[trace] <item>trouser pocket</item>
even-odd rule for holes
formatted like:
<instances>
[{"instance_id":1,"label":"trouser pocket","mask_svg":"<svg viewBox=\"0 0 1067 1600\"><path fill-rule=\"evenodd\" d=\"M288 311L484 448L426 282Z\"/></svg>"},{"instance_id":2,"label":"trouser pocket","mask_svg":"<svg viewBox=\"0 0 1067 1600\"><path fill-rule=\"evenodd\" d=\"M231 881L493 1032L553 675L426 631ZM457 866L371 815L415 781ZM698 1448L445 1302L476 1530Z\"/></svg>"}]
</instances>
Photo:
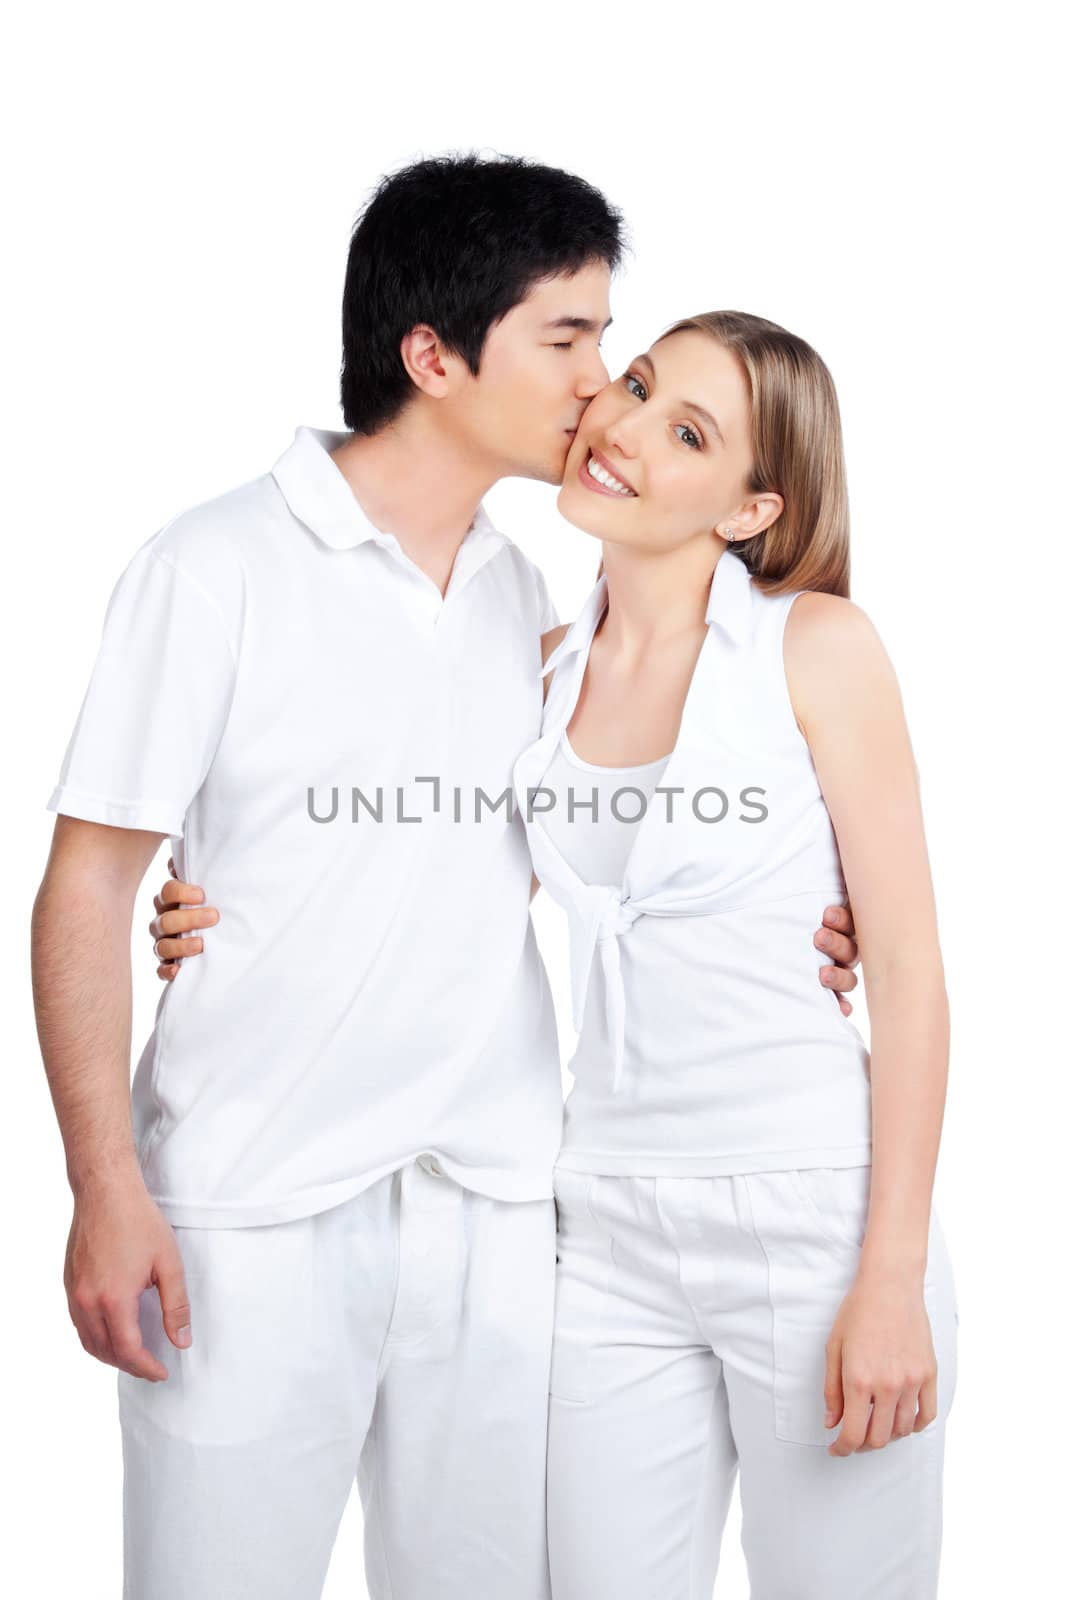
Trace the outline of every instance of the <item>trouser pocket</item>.
<instances>
[{"instance_id":1,"label":"trouser pocket","mask_svg":"<svg viewBox=\"0 0 1067 1600\"><path fill-rule=\"evenodd\" d=\"M826 1344L843 1301L855 1279L865 1236L871 1169L867 1166L854 1168L812 1168L749 1175L744 1181L750 1199L752 1225L763 1247L767 1265L767 1291L770 1303L775 1427L778 1439L825 1447L835 1439L841 1427L825 1428ZM928 1428L938 1426L949 1409L955 1392L957 1311L952 1269L936 1210L932 1215L923 1292L938 1364L938 1414Z\"/></svg>"},{"instance_id":2,"label":"trouser pocket","mask_svg":"<svg viewBox=\"0 0 1067 1600\"><path fill-rule=\"evenodd\" d=\"M549 1388L553 1399L583 1406L589 1400L589 1373L591 1357L606 1310L610 1286L615 1270L610 1234L601 1225L594 1209L594 1190L600 1179L595 1176L557 1170L555 1177L557 1216L557 1266L554 1331Z\"/></svg>"},{"instance_id":3,"label":"trouser pocket","mask_svg":"<svg viewBox=\"0 0 1067 1600\"><path fill-rule=\"evenodd\" d=\"M824 1427L827 1341L841 1305L856 1276L864 1234L870 1168L792 1170L748 1175L743 1179L750 1199L752 1225L762 1245L767 1263L775 1433L783 1441L826 1448L840 1431Z\"/></svg>"}]
</instances>

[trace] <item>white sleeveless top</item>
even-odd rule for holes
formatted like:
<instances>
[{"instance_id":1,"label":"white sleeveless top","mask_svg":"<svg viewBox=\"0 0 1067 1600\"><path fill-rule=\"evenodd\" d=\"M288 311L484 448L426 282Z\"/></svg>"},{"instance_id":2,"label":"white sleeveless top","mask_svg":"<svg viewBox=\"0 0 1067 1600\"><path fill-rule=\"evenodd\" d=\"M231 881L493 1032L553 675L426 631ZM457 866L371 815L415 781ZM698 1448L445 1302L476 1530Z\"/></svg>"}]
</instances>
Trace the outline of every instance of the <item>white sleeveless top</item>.
<instances>
[{"instance_id":1,"label":"white sleeveless top","mask_svg":"<svg viewBox=\"0 0 1067 1600\"><path fill-rule=\"evenodd\" d=\"M670 757L628 767L607 767L588 763L574 753L565 730L540 788L555 801L551 810L542 813L544 825L555 848L577 874L588 884L621 886L625 865L632 847L637 827L644 814Z\"/></svg>"},{"instance_id":2,"label":"white sleeveless top","mask_svg":"<svg viewBox=\"0 0 1067 1600\"><path fill-rule=\"evenodd\" d=\"M715 568L706 615L708 626L685 701L678 740L634 834L620 885L591 883L566 859L542 818L543 798L530 799L548 774L576 705L594 635L608 599L603 576L543 670L554 673L539 739L520 755L513 772L514 794L525 818L536 877L568 913L574 1024L579 1033L559 1167L604 1175L718 1175L811 1166L862 1166L871 1160L869 1057L863 1038L817 975L829 959L811 942L826 906L846 898L836 841L809 751L790 705L782 652L785 621L796 593L768 597L756 586L739 556L725 550Z\"/></svg>"}]
</instances>

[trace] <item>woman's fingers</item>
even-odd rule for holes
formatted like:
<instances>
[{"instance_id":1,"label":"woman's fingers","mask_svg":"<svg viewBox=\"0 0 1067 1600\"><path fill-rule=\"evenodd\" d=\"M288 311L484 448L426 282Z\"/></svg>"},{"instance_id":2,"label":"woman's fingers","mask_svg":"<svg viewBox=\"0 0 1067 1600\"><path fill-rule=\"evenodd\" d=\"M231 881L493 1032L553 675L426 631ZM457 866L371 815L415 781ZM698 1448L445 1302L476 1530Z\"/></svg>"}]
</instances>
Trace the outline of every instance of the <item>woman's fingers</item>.
<instances>
[{"instance_id":1,"label":"woman's fingers","mask_svg":"<svg viewBox=\"0 0 1067 1600\"><path fill-rule=\"evenodd\" d=\"M218 914L214 907L196 907L187 909L166 909L149 923L149 931L155 939L175 936L214 926L218 920Z\"/></svg>"},{"instance_id":2,"label":"woman's fingers","mask_svg":"<svg viewBox=\"0 0 1067 1600\"><path fill-rule=\"evenodd\" d=\"M894 1423L894 1438L905 1437L914 1432L919 1395L919 1387L913 1384L903 1387L896 1409L896 1415Z\"/></svg>"},{"instance_id":3,"label":"woman's fingers","mask_svg":"<svg viewBox=\"0 0 1067 1600\"><path fill-rule=\"evenodd\" d=\"M869 1419L866 1437L862 1449L881 1449L888 1445L894 1437L894 1429L900 1395L899 1386L891 1389L883 1388L875 1391L873 1409Z\"/></svg>"},{"instance_id":4,"label":"woman's fingers","mask_svg":"<svg viewBox=\"0 0 1067 1600\"><path fill-rule=\"evenodd\" d=\"M824 1387L825 1412L824 1423L828 1430L834 1427L841 1419L843 1408L842 1349L841 1340L832 1334L826 1345L826 1373Z\"/></svg>"},{"instance_id":5,"label":"woman's fingers","mask_svg":"<svg viewBox=\"0 0 1067 1600\"><path fill-rule=\"evenodd\" d=\"M149 923L149 930L159 962L157 977L169 983L177 976L182 960L203 953L203 938L192 937L197 931L215 926L219 919L218 909L198 903L205 899L202 887L173 879L165 883L152 902L158 915Z\"/></svg>"},{"instance_id":6,"label":"woman's fingers","mask_svg":"<svg viewBox=\"0 0 1067 1600\"><path fill-rule=\"evenodd\" d=\"M848 1456L858 1450L866 1438L870 1414L871 1390L869 1383L854 1376L844 1378L844 1415L841 1429L836 1440L829 1446L829 1452L838 1456Z\"/></svg>"},{"instance_id":7,"label":"woman's fingers","mask_svg":"<svg viewBox=\"0 0 1067 1600\"><path fill-rule=\"evenodd\" d=\"M926 1380L919 1389L918 1404L918 1410L913 1431L922 1431L933 1421L937 1414L937 1391L936 1374Z\"/></svg>"},{"instance_id":8,"label":"woman's fingers","mask_svg":"<svg viewBox=\"0 0 1067 1600\"><path fill-rule=\"evenodd\" d=\"M155 940L155 953L162 963L175 962L203 953L203 939L194 937L160 937Z\"/></svg>"},{"instance_id":9,"label":"woman's fingers","mask_svg":"<svg viewBox=\"0 0 1067 1600\"><path fill-rule=\"evenodd\" d=\"M203 887L172 878L165 881L160 891L160 895L165 907L176 906L181 903L190 904L199 904L205 899Z\"/></svg>"}]
</instances>

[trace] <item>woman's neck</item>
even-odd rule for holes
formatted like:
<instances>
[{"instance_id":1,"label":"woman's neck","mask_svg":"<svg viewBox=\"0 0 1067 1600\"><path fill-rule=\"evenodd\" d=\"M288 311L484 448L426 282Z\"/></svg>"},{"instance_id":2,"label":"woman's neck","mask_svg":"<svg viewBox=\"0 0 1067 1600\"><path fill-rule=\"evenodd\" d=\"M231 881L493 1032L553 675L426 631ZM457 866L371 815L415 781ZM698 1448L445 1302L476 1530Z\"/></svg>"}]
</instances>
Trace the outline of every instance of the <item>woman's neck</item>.
<instances>
[{"instance_id":1,"label":"woman's neck","mask_svg":"<svg viewBox=\"0 0 1067 1600\"><path fill-rule=\"evenodd\" d=\"M603 545L603 562L609 606L599 631L601 639L615 656L638 659L676 638L704 628L712 575L725 548L719 541L708 538L665 554L650 555L615 545Z\"/></svg>"}]
</instances>

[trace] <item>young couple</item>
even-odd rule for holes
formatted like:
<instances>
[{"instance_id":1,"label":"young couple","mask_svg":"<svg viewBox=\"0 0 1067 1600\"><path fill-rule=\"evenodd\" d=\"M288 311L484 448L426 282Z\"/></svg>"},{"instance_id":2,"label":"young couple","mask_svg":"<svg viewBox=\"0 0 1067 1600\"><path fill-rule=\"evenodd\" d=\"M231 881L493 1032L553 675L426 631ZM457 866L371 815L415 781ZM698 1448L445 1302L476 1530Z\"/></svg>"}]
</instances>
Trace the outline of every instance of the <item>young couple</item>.
<instances>
[{"instance_id":1,"label":"young couple","mask_svg":"<svg viewBox=\"0 0 1067 1600\"><path fill-rule=\"evenodd\" d=\"M622 219L588 183L534 164L461 157L421 162L382 182L352 236L344 298L343 435L302 428L270 473L178 517L137 552L112 595L96 665L50 807L60 815L34 918L39 1031L75 1201L64 1275L71 1315L86 1350L117 1367L124 1470L125 1594L132 1600L313 1600L354 1478L364 1505L368 1583L375 1600L547 1600L586 1600L683 1600L711 1594L723 1522L739 1472L751 1593L763 1600L915 1600L936 1593L945 1420L956 1381L953 1270L931 1198L947 1076L947 1009L916 777L895 678L868 617L848 600L848 515L837 403L828 370L805 342L756 316L720 311L673 324L611 382L599 358ZM509 474L557 483L566 520L601 542L602 572L575 623L559 628L539 571L488 521L480 499ZM157 949L168 985L129 1095L129 930L136 888L167 834L178 874L157 899ZM529 916L530 866L568 913L577 1047L563 1133L555 1019ZM847 1020L858 930L867 977L873 1049ZM92 966L72 971L67 950L71 911L100 932Z\"/></svg>"}]
</instances>

